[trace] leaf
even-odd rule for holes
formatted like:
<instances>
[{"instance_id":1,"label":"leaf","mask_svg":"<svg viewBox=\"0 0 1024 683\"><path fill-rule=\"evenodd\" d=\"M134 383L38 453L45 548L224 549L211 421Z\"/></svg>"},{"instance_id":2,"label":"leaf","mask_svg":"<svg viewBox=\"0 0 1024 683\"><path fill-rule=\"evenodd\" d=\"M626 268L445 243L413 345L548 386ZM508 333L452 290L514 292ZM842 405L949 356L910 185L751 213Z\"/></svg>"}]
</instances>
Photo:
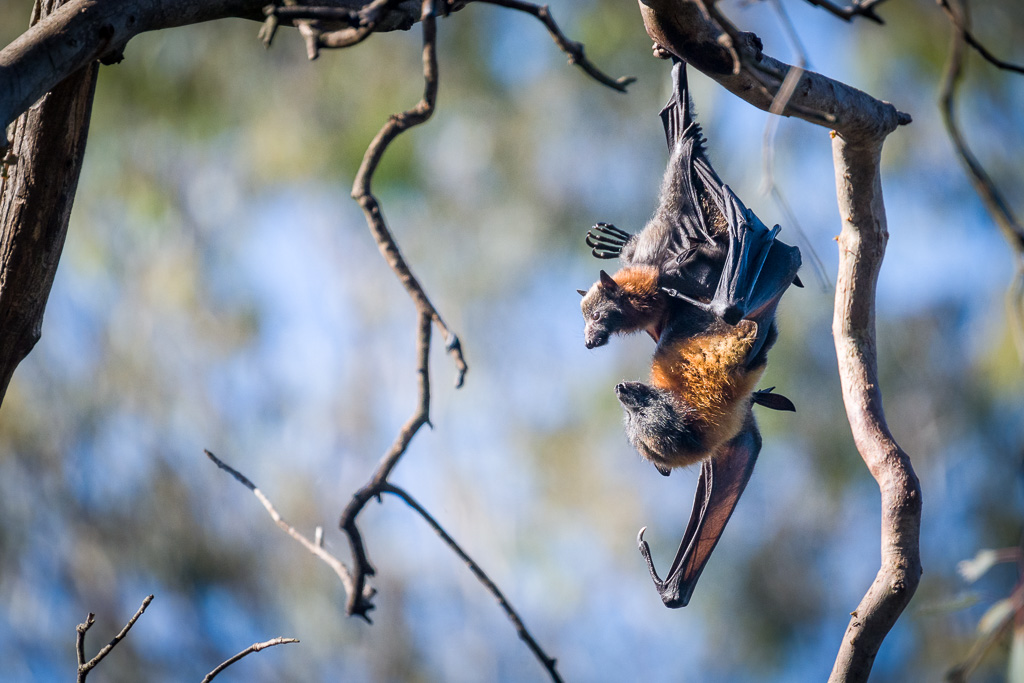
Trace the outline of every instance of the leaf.
<instances>
[{"instance_id":1,"label":"leaf","mask_svg":"<svg viewBox=\"0 0 1024 683\"><path fill-rule=\"evenodd\" d=\"M993 549L982 549L977 553L973 559L960 561L957 566L957 571L967 583L973 583L983 576L990 569L998 563L1008 561L1005 557L1003 552Z\"/></svg>"}]
</instances>

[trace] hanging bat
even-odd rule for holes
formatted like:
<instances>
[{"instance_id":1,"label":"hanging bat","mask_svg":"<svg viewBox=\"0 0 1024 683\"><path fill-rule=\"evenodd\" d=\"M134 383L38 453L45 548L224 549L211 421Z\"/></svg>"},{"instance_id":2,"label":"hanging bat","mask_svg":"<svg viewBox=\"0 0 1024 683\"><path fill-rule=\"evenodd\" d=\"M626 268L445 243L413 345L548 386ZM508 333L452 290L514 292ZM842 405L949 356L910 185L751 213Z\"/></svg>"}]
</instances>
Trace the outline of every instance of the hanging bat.
<instances>
[{"instance_id":1,"label":"hanging bat","mask_svg":"<svg viewBox=\"0 0 1024 683\"><path fill-rule=\"evenodd\" d=\"M608 224L598 224L586 237L597 258L621 257L624 267L613 276L604 273L584 296L581 306L586 320L585 339L588 349L605 344L611 334L645 330L657 341L650 383L623 382L615 390L624 408L627 437L641 455L667 476L672 468L703 463L691 517L666 580L659 579L641 530L637 541L664 602L669 607L685 606L749 478L762 443L750 408L754 402L777 410L794 410L791 401L769 390L754 391L777 335L774 319L778 301L791 283L799 284L800 251L775 239L779 226L769 230L718 177L706 157L700 130L692 115L684 64L677 60L673 68L674 94L661 114L671 155L662 185L658 210L642 231L634 236Z\"/></svg>"}]
</instances>

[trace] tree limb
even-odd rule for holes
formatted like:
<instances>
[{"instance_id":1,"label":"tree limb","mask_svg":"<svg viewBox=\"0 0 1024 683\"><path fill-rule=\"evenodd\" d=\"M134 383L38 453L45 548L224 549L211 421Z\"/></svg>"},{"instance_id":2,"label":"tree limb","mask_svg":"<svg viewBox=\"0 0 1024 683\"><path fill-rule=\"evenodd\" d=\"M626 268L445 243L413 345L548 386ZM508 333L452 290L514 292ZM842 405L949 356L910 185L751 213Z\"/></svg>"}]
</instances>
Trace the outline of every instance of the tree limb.
<instances>
[{"instance_id":1,"label":"tree limb","mask_svg":"<svg viewBox=\"0 0 1024 683\"><path fill-rule=\"evenodd\" d=\"M853 613L830 677L830 683L867 682L878 648L915 593L922 572L919 547L921 490L908 455L896 443L885 422L878 376L875 334L875 288L888 236L879 169L882 142L855 146L836 134L832 139L839 209L843 225L838 241L840 259L836 290L833 329L844 401L856 446L881 491L881 566L872 585Z\"/></svg>"},{"instance_id":2,"label":"tree limb","mask_svg":"<svg viewBox=\"0 0 1024 683\"><path fill-rule=\"evenodd\" d=\"M84 156L97 72L94 63L65 78L33 108L18 119L12 144L0 166L0 331L0 404L16 368L40 338L43 315L62 250ZM50 9L38 1L32 19L36 21ZM7 140L0 126L0 149Z\"/></svg>"},{"instance_id":3,"label":"tree limb","mask_svg":"<svg viewBox=\"0 0 1024 683\"><path fill-rule=\"evenodd\" d=\"M638 0L646 30L654 42L680 57L742 99L763 110L769 111L787 74L792 67L763 53L760 39L752 33L739 32L727 22L719 24L706 13L708 7L701 0ZM849 141L882 139L898 127L911 121L910 115L897 111L893 105L876 99L858 89L805 69L783 111L784 116L794 116L816 124L832 128ZM740 67L737 72L733 51L739 60Z\"/></svg>"}]
</instances>

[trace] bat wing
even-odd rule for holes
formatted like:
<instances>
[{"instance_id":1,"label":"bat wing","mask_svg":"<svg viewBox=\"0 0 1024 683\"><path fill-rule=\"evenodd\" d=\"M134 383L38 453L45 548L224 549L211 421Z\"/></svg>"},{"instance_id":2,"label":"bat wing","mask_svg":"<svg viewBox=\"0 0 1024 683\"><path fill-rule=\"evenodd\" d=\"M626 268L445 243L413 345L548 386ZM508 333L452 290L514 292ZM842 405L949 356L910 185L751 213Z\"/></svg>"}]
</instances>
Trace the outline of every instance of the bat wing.
<instances>
[{"instance_id":1,"label":"bat wing","mask_svg":"<svg viewBox=\"0 0 1024 683\"><path fill-rule=\"evenodd\" d=\"M723 449L716 457L703 463L691 515L681 542L665 579L661 580L654 566L648 543L642 538L646 528L640 530L638 541L640 551L646 561L654 583L665 605L670 608L687 606L698 580L724 529L751 475L761 447L761 438L752 414L748 411L744 428Z\"/></svg>"},{"instance_id":2,"label":"bat wing","mask_svg":"<svg viewBox=\"0 0 1024 683\"><path fill-rule=\"evenodd\" d=\"M757 355L769 333L778 303L787 288L794 283L801 262L800 249L777 240L779 225L769 230L750 209L746 208L731 189L723 185L727 226L727 243L718 281L710 301L703 301L675 288L665 288L666 293L712 313L730 325L734 325L744 318L758 323L758 339L750 354L751 359Z\"/></svg>"}]
</instances>

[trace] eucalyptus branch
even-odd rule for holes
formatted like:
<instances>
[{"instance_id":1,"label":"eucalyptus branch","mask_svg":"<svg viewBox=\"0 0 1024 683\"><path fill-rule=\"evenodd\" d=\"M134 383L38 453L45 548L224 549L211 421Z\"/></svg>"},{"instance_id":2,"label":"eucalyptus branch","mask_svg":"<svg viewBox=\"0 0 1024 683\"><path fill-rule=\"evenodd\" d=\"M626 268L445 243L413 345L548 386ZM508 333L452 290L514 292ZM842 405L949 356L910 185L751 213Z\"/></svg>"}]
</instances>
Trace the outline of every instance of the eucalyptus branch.
<instances>
[{"instance_id":1,"label":"eucalyptus branch","mask_svg":"<svg viewBox=\"0 0 1024 683\"><path fill-rule=\"evenodd\" d=\"M841 6L829 0L806 0L809 4L824 9L835 16L848 22L852 21L855 17L860 16L875 22L880 25L885 23L883 19L876 14L874 8L886 0L855 0L850 6Z\"/></svg>"}]
</instances>

